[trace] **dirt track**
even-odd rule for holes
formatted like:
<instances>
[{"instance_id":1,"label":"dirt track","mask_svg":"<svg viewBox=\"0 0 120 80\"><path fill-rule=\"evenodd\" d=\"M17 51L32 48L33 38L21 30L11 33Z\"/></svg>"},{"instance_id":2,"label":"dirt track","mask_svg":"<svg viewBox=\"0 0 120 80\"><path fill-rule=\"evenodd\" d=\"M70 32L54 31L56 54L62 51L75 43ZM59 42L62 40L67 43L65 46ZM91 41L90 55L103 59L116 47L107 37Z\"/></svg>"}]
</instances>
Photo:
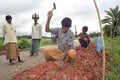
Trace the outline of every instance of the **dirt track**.
<instances>
[{"instance_id":1,"label":"dirt track","mask_svg":"<svg viewBox=\"0 0 120 80\"><path fill-rule=\"evenodd\" d=\"M47 46L40 48L39 54L35 56L31 57L30 58L30 53L27 49L27 51L21 51L20 54L22 60L24 60L24 63L18 63L17 61L13 62L16 63L14 65L10 65L9 63L10 62L5 59L5 55L0 55L0 80L12 80L12 76L16 74L14 73L16 73L20 71L22 71L28 68L30 68L39 64L45 62L44 56L43 55L41 51L46 47L55 47L58 45L50 45L48 46ZM79 45L77 40L76 42L75 40L75 46L78 45Z\"/></svg>"},{"instance_id":2,"label":"dirt track","mask_svg":"<svg viewBox=\"0 0 120 80\"><path fill-rule=\"evenodd\" d=\"M17 61L13 62L16 64L10 65L9 62L5 59L5 55L0 56L0 80L11 80L12 76L17 72L22 70L26 70L24 69L29 68L41 63L45 61L43 56L40 52L39 55L31 57L28 55L30 55L29 51L23 51L21 52L20 53L22 60L24 60L24 63L18 63Z\"/></svg>"}]
</instances>

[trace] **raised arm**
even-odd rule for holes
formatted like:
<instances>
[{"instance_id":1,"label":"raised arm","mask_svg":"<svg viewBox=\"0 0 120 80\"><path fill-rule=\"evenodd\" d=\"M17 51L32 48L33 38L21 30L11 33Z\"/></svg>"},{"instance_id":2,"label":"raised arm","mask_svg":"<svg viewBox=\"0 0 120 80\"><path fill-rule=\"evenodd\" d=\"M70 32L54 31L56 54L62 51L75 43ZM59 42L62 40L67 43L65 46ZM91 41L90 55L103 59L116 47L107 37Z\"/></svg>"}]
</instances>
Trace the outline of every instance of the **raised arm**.
<instances>
[{"instance_id":1,"label":"raised arm","mask_svg":"<svg viewBox=\"0 0 120 80\"><path fill-rule=\"evenodd\" d=\"M49 27L50 22L52 15L53 17L53 12L51 11L49 11L47 15L47 20L45 28L45 32L51 32L51 29Z\"/></svg>"}]
</instances>

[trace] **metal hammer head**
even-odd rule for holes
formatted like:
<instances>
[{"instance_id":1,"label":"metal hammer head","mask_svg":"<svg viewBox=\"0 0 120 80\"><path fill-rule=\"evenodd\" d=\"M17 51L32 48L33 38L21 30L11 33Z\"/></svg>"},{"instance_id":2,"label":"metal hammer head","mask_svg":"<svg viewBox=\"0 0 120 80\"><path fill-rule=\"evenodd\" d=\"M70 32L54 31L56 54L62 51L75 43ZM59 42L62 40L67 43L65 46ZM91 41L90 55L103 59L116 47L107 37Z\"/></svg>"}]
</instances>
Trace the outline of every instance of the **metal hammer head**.
<instances>
[{"instance_id":1,"label":"metal hammer head","mask_svg":"<svg viewBox=\"0 0 120 80\"><path fill-rule=\"evenodd\" d=\"M54 2L53 5L54 7L52 8L56 9L56 6Z\"/></svg>"},{"instance_id":2,"label":"metal hammer head","mask_svg":"<svg viewBox=\"0 0 120 80\"><path fill-rule=\"evenodd\" d=\"M56 9L56 7L55 3L53 3L53 7L51 11L54 11L52 10Z\"/></svg>"}]
</instances>

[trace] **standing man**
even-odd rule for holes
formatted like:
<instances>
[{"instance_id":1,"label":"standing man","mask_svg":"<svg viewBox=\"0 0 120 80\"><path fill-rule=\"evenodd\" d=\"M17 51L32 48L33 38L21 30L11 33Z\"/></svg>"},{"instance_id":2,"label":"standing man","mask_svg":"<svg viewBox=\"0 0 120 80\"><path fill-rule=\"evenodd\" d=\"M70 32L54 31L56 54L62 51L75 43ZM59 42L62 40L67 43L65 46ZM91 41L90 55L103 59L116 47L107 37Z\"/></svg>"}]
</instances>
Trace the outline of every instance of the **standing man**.
<instances>
[{"instance_id":1,"label":"standing man","mask_svg":"<svg viewBox=\"0 0 120 80\"><path fill-rule=\"evenodd\" d=\"M6 59L8 59L10 63L14 63L12 61L17 59L18 57L18 62L24 62L20 59L19 52L17 42L16 32L16 28L15 27L12 23L12 17L9 15L7 15L6 18L7 23L5 25L4 24L2 29L3 31L3 36L5 39L4 38L4 43L6 51Z\"/></svg>"},{"instance_id":2,"label":"standing man","mask_svg":"<svg viewBox=\"0 0 120 80\"><path fill-rule=\"evenodd\" d=\"M39 15L35 13L35 14L32 15L32 20L33 18L34 22L32 26L32 37L31 35L32 39L32 43L31 50L31 55L29 56L33 56L35 52L37 54L38 54L39 48L40 43L42 35L42 26L37 22L39 18Z\"/></svg>"},{"instance_id":3,"label":"standing man","mask_svg":"<svg viewBox=\"0 0 120 80\"><path fill-rule=\"evenodd\" d=\"M46 61L56 61L61 62L63 63L66 58L69 58L70 63L74 63L76 59L76 53L74 45L74 35L72 31L70 29L72 22L72 20L70 18L66 17L61 21L61 23L62 27L58 28L51 28L51 30L49 26L52 15L53 17L53 12L51 11L49 11L47 15L47 20L45 30L46 32L50 32L56 35L57 35L59 43L58 41L58 48L47 48L43 50L43 53L46 59ZM61 65L60 67L62 67Z\"/></svg>"}]
</instances>

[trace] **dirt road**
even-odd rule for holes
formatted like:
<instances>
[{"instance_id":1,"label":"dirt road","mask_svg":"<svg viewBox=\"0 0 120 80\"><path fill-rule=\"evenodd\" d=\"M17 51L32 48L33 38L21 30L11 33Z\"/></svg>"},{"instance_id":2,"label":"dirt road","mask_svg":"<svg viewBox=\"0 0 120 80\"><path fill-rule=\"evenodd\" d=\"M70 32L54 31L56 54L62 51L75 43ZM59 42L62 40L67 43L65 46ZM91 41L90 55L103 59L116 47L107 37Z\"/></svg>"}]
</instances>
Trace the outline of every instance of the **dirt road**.
<instances>
[{"instance_id":1,"label":"dirt road","mask_svg":"<svg viewBox=\"0 0 120 80\"><path fill-rule=\"evenodd\" d=\"M5 58L5 55L1 55L0 58L0 80L11 80L13 75L17 72L19 71L26 70L24 69L29 68L37 65L38 64L39 64L45 61L43 56L40 52L37 56L30 57L30 55L29 51L24 51L20 52L20 54L23 61L24 59L24 63L19 63L16 61L15 60L15 64L11 65L9 63Z\"/></svg>"},{"instance_id":2,"label":"dirt road","mask_svg":"<svg viewBox=\"0 0 120 80\"><path fill-rule=\"evenodd\" d=\"M41 47L38 55L30 57L30 53L29 50L25 51L21 51L20 54L20 55L22 59L23 61L24 59L24 63L20 63L16 61L15 60L15 64L14 65L10 65L9 63L10 62L5 59L5 55L0 55L0 80L12 80L12 76L13 76L18 72L25 70L25 69L33 67L41 63L45 62L44 56L43 55L41 51L46 47L55 47L58 45L48 45L50 46ZM75 46L78 45L78 41L75 41Z\"/></svg>"}]
</instances>

